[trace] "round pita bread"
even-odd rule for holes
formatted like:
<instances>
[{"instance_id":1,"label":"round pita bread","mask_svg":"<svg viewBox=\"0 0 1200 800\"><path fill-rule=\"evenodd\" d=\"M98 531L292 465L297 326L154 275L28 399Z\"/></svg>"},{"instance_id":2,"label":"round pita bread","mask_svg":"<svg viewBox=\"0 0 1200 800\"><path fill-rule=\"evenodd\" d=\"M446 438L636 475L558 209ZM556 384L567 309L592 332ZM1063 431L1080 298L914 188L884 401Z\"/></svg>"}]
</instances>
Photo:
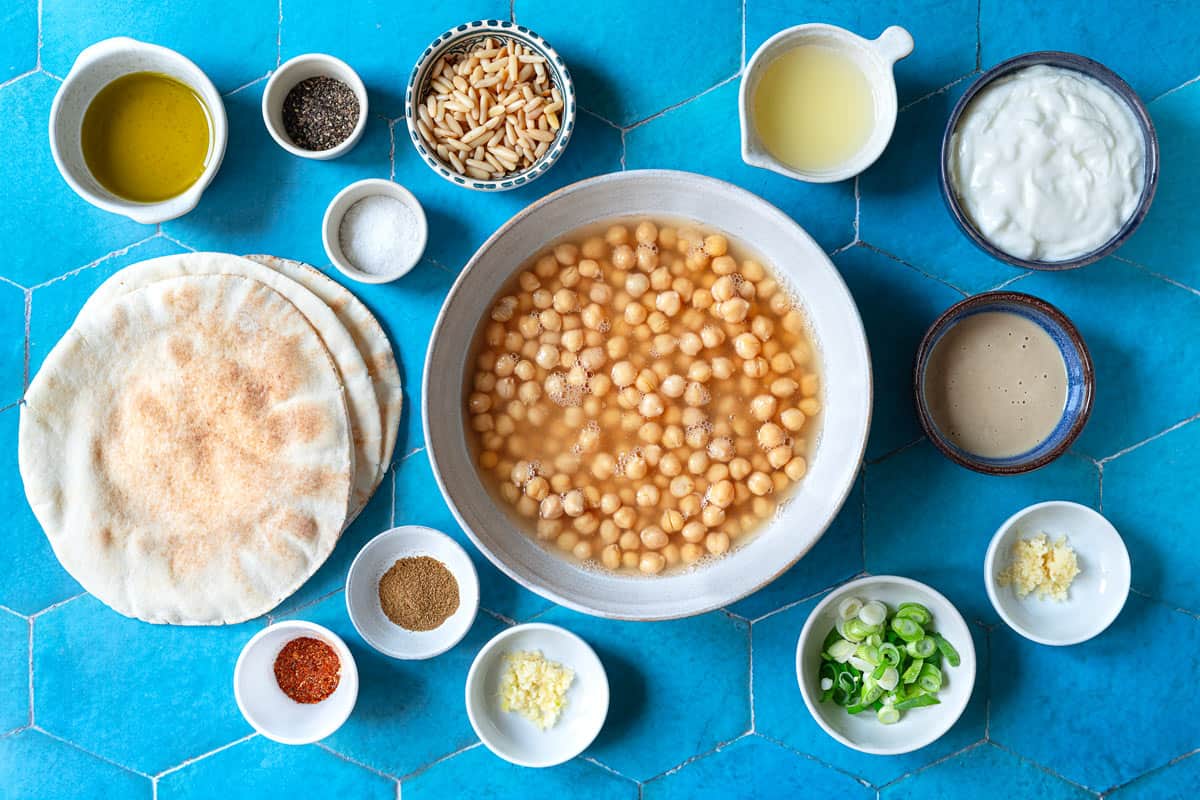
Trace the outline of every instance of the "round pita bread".
<instances>
[{"instance_id":1,"label":"round pita bread","mask_svg":"<svg viewBox=\"0 0 1200 800\"><path fill-rule=\"evenodd\" d=\"M29 502L62 564L88 591L119 612L152 622L184 624L235 623L263 614L295 591L331 553L345 522L352 487L353 453L350 421L339 375L319 335L297 308L266 285L244 277L207 275L161 280L89 309L56 345L27 391L19 429L19 466Z\"/></svg>"},{"instance_id":2,"label":"round pita bread","mask_svg":"<svg viewBox=\"0 0 1200 800\"><path fill-rule=\"evenodd\" d=\"M383 478L392 460L400 424L402 409L402 388L399 370L390 341L379 322L364 303L346 287L310 265L298 261L267 255L248 255L247 258L274 268L312 292L330 307L354 339L371 375L382 417L383 447L381 466L376 479L376 487Z\"/></svg>"},{"instance_id":3,"label":"round pita bread","mask_svg":"<svg viewBox=\"0 0 1200 800\"><path fill-rule=\"evenodd\" d=\"M118 271L97 288L81 309L79 319L109 305L115 298L160 280L186 275L232 275L250 278L264 284L278 292L298 309L317 332L333 360L343 383L352 424L355 447L355 476L349 519L355 518L369 500L378 483L377 476L383 457L382 417L369 370L352 336L331 308L298 283L273 269L241 257L220 253L197 252L171 255L142 261Z\"/></svg>"}]
</instances>

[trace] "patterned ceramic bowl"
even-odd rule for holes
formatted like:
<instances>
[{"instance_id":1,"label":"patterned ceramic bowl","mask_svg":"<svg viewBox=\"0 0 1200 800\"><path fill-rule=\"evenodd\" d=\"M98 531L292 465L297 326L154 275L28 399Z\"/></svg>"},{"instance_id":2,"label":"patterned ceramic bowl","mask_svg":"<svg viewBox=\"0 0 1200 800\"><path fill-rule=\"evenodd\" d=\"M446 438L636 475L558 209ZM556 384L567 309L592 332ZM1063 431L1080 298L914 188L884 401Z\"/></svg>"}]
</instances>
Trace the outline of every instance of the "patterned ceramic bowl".
<instances>
[{"instance_id":1,"label":"patterned ceramic bowl","mask_svg":"<svg viewBox=\"0 0 1200 800\"><path fill-rule=\"evenodd\" d=\"M576 108L575 88L566 64L556 51L540 36L527 28L512 22L500 20L480 20L462 24L442 34L427 47L416 63L406 88L405 101L405 117L411 141L422 160L441 177L457 185L480 191L505 191L523 186L545 174L564 152L575 126ZM543 155L529 167L496 180L480 180L460 173L426 145L417 128L417 107L428 91L432 78L431 69L441 57L449 53L467 52L488 37L515 40L544 57L553 84L561 93L564 105L560 113L560 130Z\"/></svg>"},{"instance_id":2,"label":"patterned ceramic bowl","mask_svg":"<svg viewBox=\"0 0 1200 800\"><path fill-rule=\"evenodd\" d=\"M931 325L918 348L914 371L914 392L918 418L928 438L946 456L960 465L985 474L1002 475L1024 473L1044 466L1065 453L1083 429L1091 413L1095 388L1094 367L1087 347L1077 328L1058 308L1036 297L1022 293L997 291L976 295L953 305ZM1007 458L989 458L963 450L941 432L932 417L924 390L926 369L934 347L953 326L970 316L985 311L1011 312L1030 320L1045 330L1057 345L1066 365L1067 379L1067 396L1061 419L1048 437L1029 451Z\"/></svg>"}]
</instances>

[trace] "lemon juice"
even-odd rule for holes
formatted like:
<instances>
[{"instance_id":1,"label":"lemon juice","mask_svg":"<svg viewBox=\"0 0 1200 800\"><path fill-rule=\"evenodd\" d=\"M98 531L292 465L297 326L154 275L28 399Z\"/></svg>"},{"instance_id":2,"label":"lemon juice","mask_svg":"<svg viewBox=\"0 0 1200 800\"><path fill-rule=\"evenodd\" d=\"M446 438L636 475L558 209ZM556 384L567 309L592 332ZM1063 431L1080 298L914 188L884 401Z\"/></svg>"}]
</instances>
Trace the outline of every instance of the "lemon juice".
<instances>
[{"instance_id":1,"label":"lemon juice","mask_svg":"<svg viewBox=\"0 0 1200 800\"><path fill-rule=\"evenodd\" d=\"M867 77L851 58L832 48L819 45L800 45L782 54L767 65L753 97L753 121L761 142L776 159L797 170L816 172L833 169L848 161L865 145L874 125L874 99Z\"/></svg>"}]
</instances>

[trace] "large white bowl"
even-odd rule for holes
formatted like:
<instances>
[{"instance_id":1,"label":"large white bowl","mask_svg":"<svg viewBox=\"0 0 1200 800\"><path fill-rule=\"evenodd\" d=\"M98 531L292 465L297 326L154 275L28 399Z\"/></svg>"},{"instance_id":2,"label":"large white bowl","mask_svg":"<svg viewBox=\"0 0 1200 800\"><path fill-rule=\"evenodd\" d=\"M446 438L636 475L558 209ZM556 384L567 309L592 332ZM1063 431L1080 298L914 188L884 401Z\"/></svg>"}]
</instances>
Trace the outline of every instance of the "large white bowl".
<instances>
[{"instance_id":1,"label":"large white bowl","mask_svg":"<svg viewBox=\"0 0 1200 800\"><path fill-rule=\"evenodd\" d=\"M435 475L447 503L476 546L504 572L525 587L557 603L585 613L623 619L656 620L688 616L726 605L764 586L787 569L816 543L841 507L855 480L867 438L871 411L872 385L867 343L858 310L842 278L814 240L789 217L760 198L731 184L691 173L649 170L608 174L576 183L538 200L507 222L481 246L452 287L433 330L424 373L423 410L425 437ZM467 356L477 327L504 283L544 244L589 223L633 214L690 220L719 230L753 247L795 291L812 326L824 380L823 419L808 472L773 521L744 546L702 568L649 578L585 569L548 550L520 530L493 499L479 478L465 438L463 394Z\"/></svg>"}]
</instances>

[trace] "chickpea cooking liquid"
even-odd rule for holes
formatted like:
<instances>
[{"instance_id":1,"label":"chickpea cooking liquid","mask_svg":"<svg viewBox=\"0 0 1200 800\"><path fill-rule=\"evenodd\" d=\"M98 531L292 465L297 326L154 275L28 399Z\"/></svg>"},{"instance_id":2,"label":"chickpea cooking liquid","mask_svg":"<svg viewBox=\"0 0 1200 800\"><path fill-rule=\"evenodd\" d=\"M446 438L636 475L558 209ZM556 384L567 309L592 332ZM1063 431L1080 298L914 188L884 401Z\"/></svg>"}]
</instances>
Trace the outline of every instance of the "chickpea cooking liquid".
<instances>
[{"instance_id":1,"label":"chickpea cooking liquid","mask_svg":"<svg viewBox=\"0 0 1200 800\"><path fill-rule=\"evenodd\" d=\"M727 552L773 516L788 488L803 478L822 403L806 321L785 290L760 262L741 256L722 235L642 219L581 229L530 261L497 298L473 348L466 381L470 438L484 483L509 507L531 535L582 562L653 574Z\"/></svg>"}]
</instances>

